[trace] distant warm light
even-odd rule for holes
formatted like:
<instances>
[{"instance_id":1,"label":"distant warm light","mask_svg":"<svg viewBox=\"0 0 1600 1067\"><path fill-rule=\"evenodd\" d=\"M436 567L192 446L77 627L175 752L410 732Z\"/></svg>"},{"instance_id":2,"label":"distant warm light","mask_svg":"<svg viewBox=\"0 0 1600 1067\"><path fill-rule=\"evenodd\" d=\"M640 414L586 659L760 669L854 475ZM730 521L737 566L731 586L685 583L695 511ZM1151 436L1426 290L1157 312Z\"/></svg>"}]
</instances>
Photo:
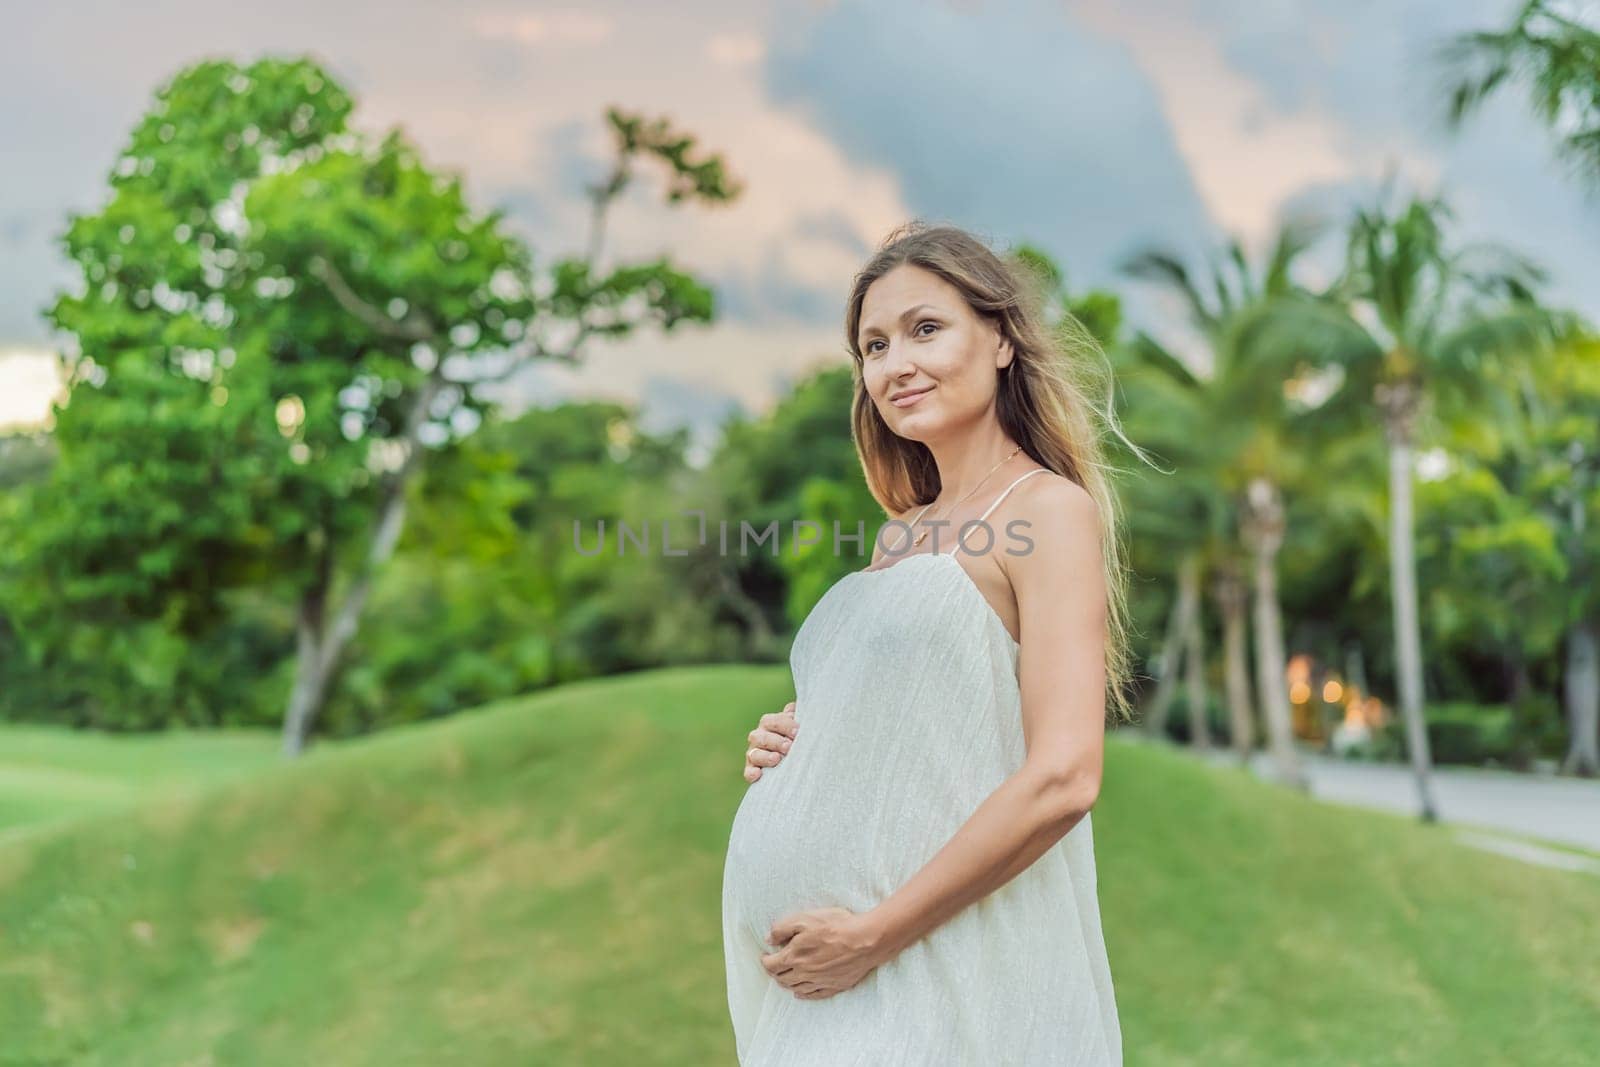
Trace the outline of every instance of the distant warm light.
<instances>
[{"instance_id":1,"label":"distant warm light","mask_svg":"<svg viewBox=\"0 0 1600 1067\"><path fill-rule=\"evenodd\" d=\"M1387 716L1383 703L1375 697L1365 696L1358 684L1344 680L1335 671L1317 666L1308 654L1291 658L1287 672L1296 735L1307 740L1322 740L1326 726L1332 725L1324 716L1327 704L1343 709L1329 739L1335 751L1342 752L1370 742L1378 729L1384 726ZM1313 692L1320 692L1321 704L1315 706L1310 703Z\"/></svg>"}]
</instances>

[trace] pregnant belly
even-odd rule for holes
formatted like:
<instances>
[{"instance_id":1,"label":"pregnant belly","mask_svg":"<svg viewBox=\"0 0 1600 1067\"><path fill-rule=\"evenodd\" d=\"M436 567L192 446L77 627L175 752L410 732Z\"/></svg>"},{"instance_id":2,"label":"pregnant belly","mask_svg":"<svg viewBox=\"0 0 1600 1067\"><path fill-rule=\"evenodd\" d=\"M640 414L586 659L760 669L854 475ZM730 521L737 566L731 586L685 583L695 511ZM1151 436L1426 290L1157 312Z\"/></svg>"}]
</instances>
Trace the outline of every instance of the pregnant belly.
<instances>
[{"instance_id":1,"label":"pregnant belly","mask_svg":"<svg viewBox=\"0 0 1600 1067\"><path fill-rule=\"evenodd\" d=\"M838 905L859 913L873 906L895 887L894 876L903 865L895 847L887 845L877 828L884 816L894 819L894 812L881 810L871 783L838 774L812 774L814 767L800 760L798 745L786 760L749 787L735 815L729 838L723 890L724 906L764 944L773 922L792 911Z\"/></svg>"},{"instance_id":2,"label":"pregnant belly","mask_svg":"<svg viewBox=\"0 0 1600 1067\"><path fill-rule=\"evenodd\" d=\"M724 876L723 905L764 944L773 922L794 911L838 905L860 914L879 903L915 874L953 835L994 785L995 774L974 774L970 763L956 781L950 764L934 756L935 741L914 734L896 739L892 759L879 742L869 745L841 730L832 735L803 737L782 762L748 787L731 826Z\"/></svg>"}]
</instances>

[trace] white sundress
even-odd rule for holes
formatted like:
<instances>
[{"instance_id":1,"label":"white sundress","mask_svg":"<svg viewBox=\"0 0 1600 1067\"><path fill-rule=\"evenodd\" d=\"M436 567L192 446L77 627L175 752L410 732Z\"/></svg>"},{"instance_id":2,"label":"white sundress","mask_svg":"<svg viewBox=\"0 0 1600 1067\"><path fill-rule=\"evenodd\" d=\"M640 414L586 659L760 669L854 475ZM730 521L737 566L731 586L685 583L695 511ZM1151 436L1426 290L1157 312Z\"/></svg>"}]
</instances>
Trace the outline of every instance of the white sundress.
<instances>
[{"instance_id":1,"label":"white sundress","mask_svg":"<svg viewBox=\"0 0 1600 1067\"><path fill-rule=\"evenodd\" d=\"M722 916L728 999L739 1063L745 1067L1028 1067L1121 1065L1120 1029L1098 906L1092 823L1088 815L1026 870L930 932L848 990L823 999L801 999L770 976L760 962L772 923L790 912L833 905L865 912L902 886L940 850L993 791L1022 765L1025 753L1017 672L1020 649L956 555L952 552L916 552L893 564L848 574L828 590L801 624L790 653L798 721L805 724L785 758L749 786L732 822L723 875ZM979 519L986 519L1020 481L1045 469L1035 468L1009 484Z\"/></svg>"}]
</instances>

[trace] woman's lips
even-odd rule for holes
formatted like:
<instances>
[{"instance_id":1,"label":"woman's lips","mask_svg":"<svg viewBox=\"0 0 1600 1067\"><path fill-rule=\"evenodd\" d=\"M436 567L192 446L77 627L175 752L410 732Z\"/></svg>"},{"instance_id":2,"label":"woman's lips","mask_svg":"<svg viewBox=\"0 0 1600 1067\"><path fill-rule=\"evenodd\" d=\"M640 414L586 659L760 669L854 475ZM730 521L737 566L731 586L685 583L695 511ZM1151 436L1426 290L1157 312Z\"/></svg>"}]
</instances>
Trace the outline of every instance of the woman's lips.
<instances>
[{"instance_id":1,"label":"woman's lips","mask_svg":"<svg viewBox=\"0 0 1600 1067\"><path fill-rule=\"evenodd\" d=\"M915 392L909 393L889 401L897 407L907 407L913 405L934 388L930 386Z\"/></svg>"}]
</instances>

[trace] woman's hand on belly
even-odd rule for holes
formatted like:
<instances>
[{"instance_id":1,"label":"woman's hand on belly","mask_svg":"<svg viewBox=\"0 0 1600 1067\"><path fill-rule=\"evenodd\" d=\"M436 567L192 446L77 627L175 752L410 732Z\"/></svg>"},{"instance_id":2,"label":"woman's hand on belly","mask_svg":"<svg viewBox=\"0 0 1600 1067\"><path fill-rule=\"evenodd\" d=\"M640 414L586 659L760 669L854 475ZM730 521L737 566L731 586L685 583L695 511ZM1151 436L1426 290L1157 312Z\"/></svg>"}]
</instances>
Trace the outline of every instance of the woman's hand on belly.
<instances>
[{"instance_id":1,"label":"woman's hand on belly","mask_svg":"<svg viewBox=\"0 0 1600 1067\"><path fill-rule=\"evenodd\" d=\"M876 925L866 916L841 907L827 907L790 913L773 924L768 942L780 946L776 952L761 955L762 965L779 983L801 999L824 999L855 986L887 959L881 955L881 939Z\"/></svg>"},{"instance_id":2,"label":"woman's hand on belly","mask_svg":"<svg viewBox=\"0 0 1600 1067\"><path fill-rule=\"evenodd\" d=\"M787 752L798 728L794 711L795 701L790 701L781 712L764 714L759 721L758 727L750 732L748 737L751 747L747 749L743 774L747 781L752 783L760 778L763 767L775 766Z\"/></svg>"}]
</instances>

